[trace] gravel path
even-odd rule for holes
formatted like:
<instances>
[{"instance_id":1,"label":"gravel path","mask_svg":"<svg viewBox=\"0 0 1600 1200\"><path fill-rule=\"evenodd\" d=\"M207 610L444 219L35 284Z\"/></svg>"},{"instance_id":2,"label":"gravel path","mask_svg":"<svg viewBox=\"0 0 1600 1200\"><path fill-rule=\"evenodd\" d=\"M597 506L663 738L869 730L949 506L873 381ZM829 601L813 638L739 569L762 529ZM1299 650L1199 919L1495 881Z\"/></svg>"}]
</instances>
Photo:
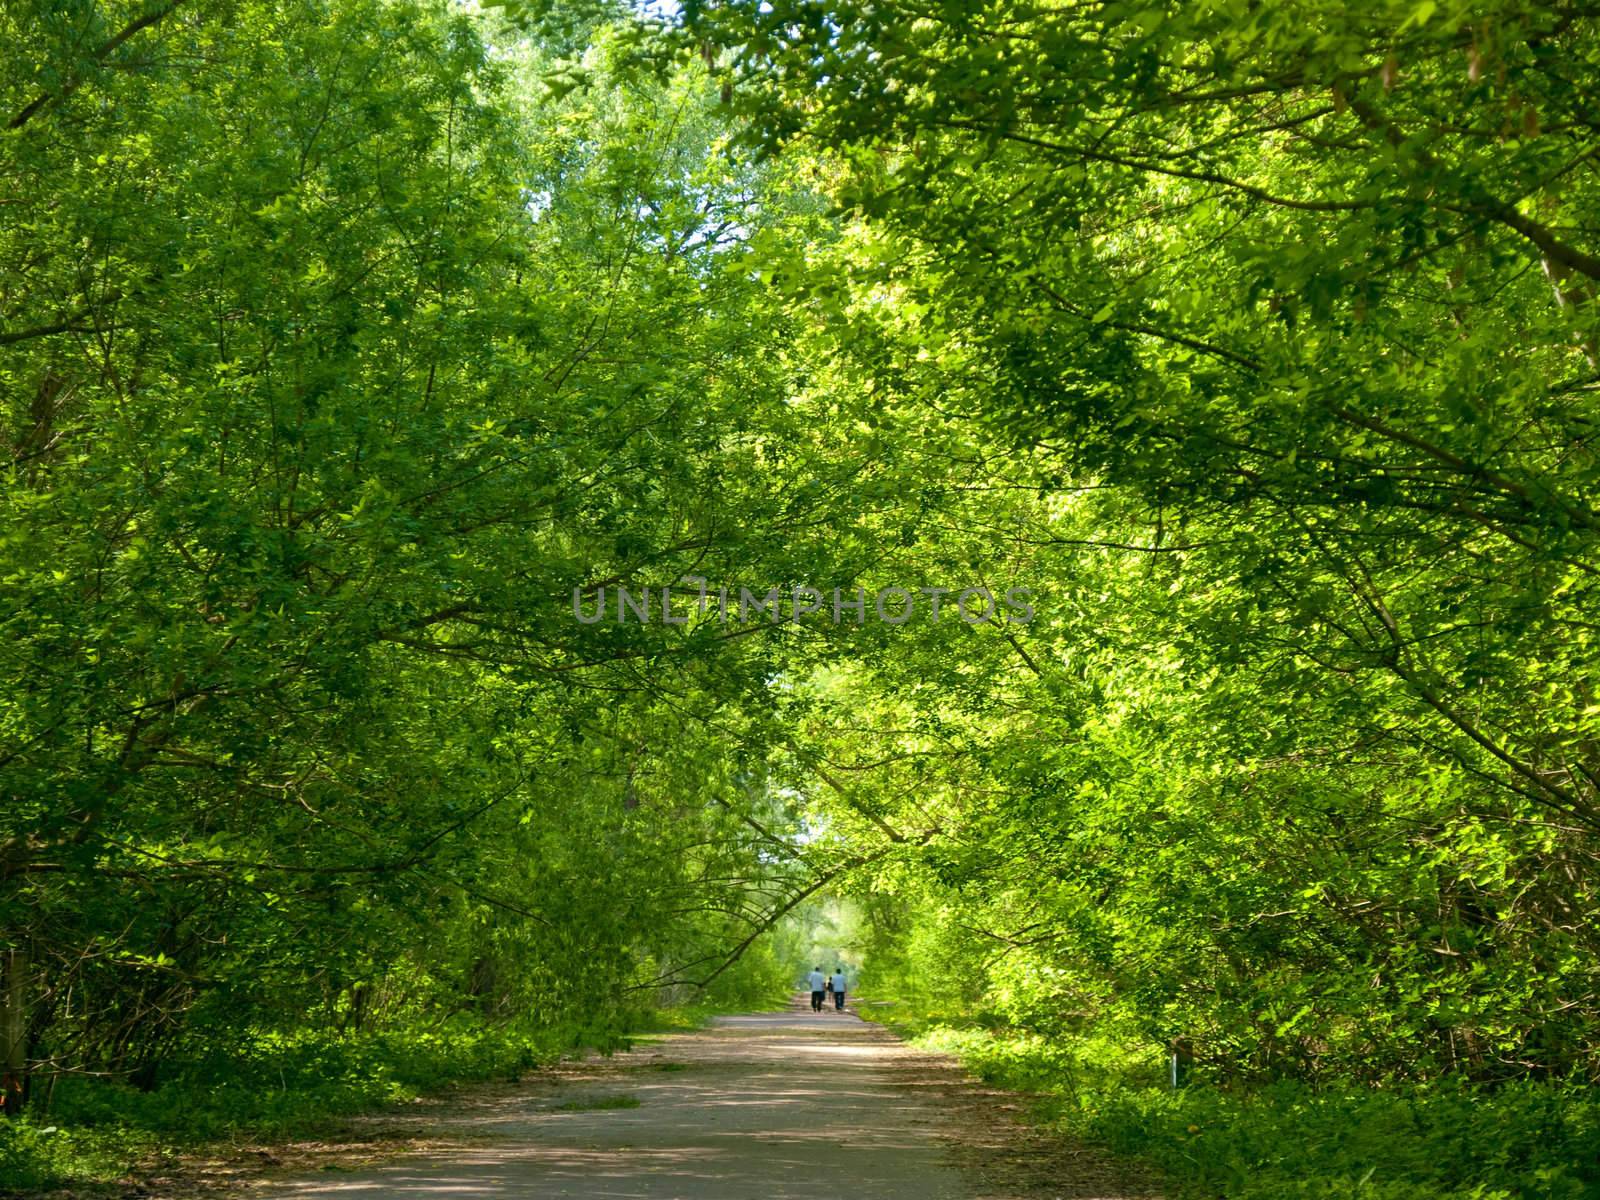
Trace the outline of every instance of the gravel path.
<instances>
[{"instance_id":1,"label":"gravel path","mask_svg":"<svg viewBox=\"0 0 1600 1200\"><path fill-rule=\"evenodd\" d=\"M671 1036L610 1059L591 1060L565 1072L559 1084L535 1083L479 1099L431 1120L435 1149L345 1171L277 1179L249 1191L268 1200L529 1200L564 1197L627 1200L974 1200L1026 1196L1130 1198L1149 1194L1110 1182L1104 1162L1078 1151L1032 1141L1003 1099L973 1086L949 1063L914 1052L882 1028L845 1014L797 1008L793 1011L720 1018L704 1030Z\"/></svg>"}]
</instances>

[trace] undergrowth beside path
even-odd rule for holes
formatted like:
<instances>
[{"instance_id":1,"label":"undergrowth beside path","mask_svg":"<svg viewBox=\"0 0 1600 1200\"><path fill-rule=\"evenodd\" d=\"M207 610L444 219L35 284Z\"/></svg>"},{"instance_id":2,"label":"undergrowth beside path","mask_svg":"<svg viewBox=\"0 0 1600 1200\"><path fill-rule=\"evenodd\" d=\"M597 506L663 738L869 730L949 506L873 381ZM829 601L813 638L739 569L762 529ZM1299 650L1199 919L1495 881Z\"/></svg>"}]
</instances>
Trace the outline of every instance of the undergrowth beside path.
<instances>
[{"instance_id":1,"label":"undergrowth beside path","mask_svg":"<svg viewBox=\"0 0 1600 1200\"><path fill-rule=\"evenodd\" d=\"M641 1016L626 1032L606 1035L567 1027L530 1031L476 1026L464 1019L433 1028L393 1029L365 1034L262 1034L232 1049L167 1064L163 1084L146 1092L122 1082L72 1077L61 1079L51 1099L22 1120L0 1121L0 1196L20 1196L61 1188L88 1189L95 1194L139 1194L151 1174L167 1174L187 1157L329 1133L344 1118L382 1112L461 1084L520 1078L524 1073L590 1051L608 1053L626 1046L634 1035L696 1027L718 1010L688 1006Z\"/></svg>"},{"instance_id":2,"label":"undergrowth beside path","mask_svg":"<svg viewBox=\"0 0 1600 1200\"><path fill-rule=\"evenodd\" d=\"M953 1055L984 1081L1033 1095L1035 1121L1151 1164L1163 1171L1172 1200L1586 1200L1600 1195L1600 1101L1589 1088L1531 1081L1487 1090L1459 1084L1370 1088L1351 1085L1317 1087L1295 1081L1226 1086L1200 1081L1172 1090L1156 1049L1135 1051L1094 1035L1061 1039L888 1005L864 1006L862 1014L896 1028L921 1048Z\"/></svg>"}]
</instances>

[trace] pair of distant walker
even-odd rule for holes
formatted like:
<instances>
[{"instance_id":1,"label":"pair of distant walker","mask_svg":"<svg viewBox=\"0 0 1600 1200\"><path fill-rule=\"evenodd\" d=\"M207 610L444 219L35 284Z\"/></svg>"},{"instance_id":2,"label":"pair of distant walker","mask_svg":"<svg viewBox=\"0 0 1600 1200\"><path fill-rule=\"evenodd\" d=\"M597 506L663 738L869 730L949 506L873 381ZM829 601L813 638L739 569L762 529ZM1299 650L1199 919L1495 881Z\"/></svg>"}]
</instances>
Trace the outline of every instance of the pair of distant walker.
<instances>
[{"instance_id":1,"label":"pair of distant walker","mask_svg":"<svg viewBox=\"0 0 1600 1200\"><path fill-rule=\"evenodd\" d=\"M823 1012L825 999L831 996L836 1011L844 1011L846 991L846 975L841 965L833 974L825 976L819 964L808 976L811 992L811 1007L814 1012Z\"/></svg>"}]
</instances>

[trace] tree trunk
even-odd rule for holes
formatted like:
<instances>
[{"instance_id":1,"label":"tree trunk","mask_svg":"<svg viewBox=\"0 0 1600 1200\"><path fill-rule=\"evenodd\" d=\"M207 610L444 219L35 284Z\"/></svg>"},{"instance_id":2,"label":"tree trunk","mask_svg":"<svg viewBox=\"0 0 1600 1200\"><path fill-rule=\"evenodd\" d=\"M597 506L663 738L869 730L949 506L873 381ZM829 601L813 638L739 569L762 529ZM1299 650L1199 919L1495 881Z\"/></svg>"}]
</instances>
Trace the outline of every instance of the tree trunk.
<instances>
[{"instance_id":1,"label":"tree trunk","mask_svg":"<svg viewBox=\"0 0 1600 1200\"><path fill-rule=\"evenodd\" d=\"M23 1107L26 1072L27 990L29 962L26 950L12 949L6 956L0 1027L0 1046L4 1051L4 1073L0 1081L4 1094L4 1113L9 1116L19 1115Z\"/></svg>"},{"instance_id":2,"label":"tree trunk","mask_svg":"<svg viewBox=\"0 0 1600 1200\"><path fill-rule=\"evenodd\" d=\"M1192 1045L1187 1038L1181 1036L1172 1039L1169 1044L1169 1085L1174 1090L1181 1088L1187 1082L1194 1058Z\"/></svg>"}]
</instances>

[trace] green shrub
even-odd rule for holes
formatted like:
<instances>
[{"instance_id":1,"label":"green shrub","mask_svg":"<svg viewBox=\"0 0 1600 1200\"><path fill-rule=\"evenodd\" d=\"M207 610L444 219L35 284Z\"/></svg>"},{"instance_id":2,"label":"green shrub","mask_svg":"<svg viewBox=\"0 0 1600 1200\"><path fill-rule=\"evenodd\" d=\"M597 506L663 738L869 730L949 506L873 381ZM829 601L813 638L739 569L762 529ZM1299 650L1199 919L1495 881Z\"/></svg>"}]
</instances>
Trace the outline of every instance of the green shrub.
<instances>
[{"instance_id":1,"label":"green shrub","mask_svg":"<svg viewBox=\"0 0 1600 1200\"><path fill-rule=\"evenodd\" d=\"M0 1193L112 1180L124 1175L159 1146L196 1146L223 1138L276 1138L316 1129L330 1120L399 1103L450 1084L495 1078L515 1078L527 1070L589 1048L606 1052L628 1045L630 1036L647 1030L684 1027L705 1020L704 1009L635 1013L618 1032L563 1026L524 1030L482 1027L466 1016L435 1027L395 1028L352 1036L312 1031L260 1031L238 1038L227 1052L214 1049L165 1062L161 1084L149 1092L106 1079L67 1076L59 1080L48 1105L17 1121L0 1120Z\"/></svg>"},{"instance_id":2,"label":"green shrub","mask_svg":"<svg viewBox=\"0 0 1600 1200\"><path fill-rule=\"evenodd\" d=\"M1451 1082L1381 1088L1352 1085L1316 1087L1294 1082L1232 1087L1193 1085L1175 1091L1166 1086L1159 1052L1136 1050L1102 1037L1064 1038L988 1027L992 1022L922 1026L903 1008L893 1014L918 1033L920 1047L954 1055L983 1080L1036 1094L1039 1120L1162 1168L1172 1200L1589 1200L1600 1197L1600 1094L1583 1085L1526 1082L1485 1089Z\"/></svg>"},{"instance_id":3,"label":"green shrub","mask_svg":"<svg viewBox=\"0 0 1600 1200\"><path fill-rule=\"evenodd\" d=\"M53 1188L75 1183L108 1181L125 1172L128 1162L150 1147L148 1142L126 1131L106 1132L72 1130L50 1122L40 1123L27 1118L0 1120L0 1195L11 1189L21 1190Z\"/></svg>"}]
</instances>

